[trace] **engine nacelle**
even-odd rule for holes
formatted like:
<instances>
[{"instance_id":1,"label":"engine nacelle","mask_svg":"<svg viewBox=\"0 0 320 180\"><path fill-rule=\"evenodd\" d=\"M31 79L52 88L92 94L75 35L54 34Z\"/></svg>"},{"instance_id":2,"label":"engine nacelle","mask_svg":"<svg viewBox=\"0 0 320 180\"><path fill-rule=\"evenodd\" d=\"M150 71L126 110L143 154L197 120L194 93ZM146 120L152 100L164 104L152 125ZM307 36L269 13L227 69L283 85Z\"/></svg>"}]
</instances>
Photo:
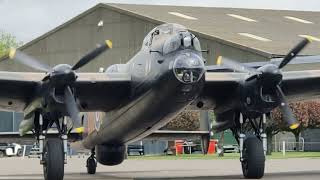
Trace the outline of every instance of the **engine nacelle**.
<instances>
[{"instance_id":1,"label":"engine nacelle","mask_svg":"<svg viewBox=\"0 0 320 180\"><path fill-rule=\"evenodd\" d=\"M98 162L104 165L112 166L115 165L122 163L125 158L125 153L126 149L125 145L97 145L96 148L96 157Z\"/></svg>"},{"instance_id":2,"label":"engine nacelle","mask_svg":"<svg viewBox=\"0 0 320 180\"><path fill-rule=\"evenodd\" d=\"M277 95L274 88L264 87L259 84L260 83L255 80L251 80L253 81L243 83L240 87L240 102L241 106L240 107L241 111L245 116L252 117L252 118L260 116L261 114L268 113L273 109L279 105L279 103L277 100Z\"/></svg>"}]
</instances>

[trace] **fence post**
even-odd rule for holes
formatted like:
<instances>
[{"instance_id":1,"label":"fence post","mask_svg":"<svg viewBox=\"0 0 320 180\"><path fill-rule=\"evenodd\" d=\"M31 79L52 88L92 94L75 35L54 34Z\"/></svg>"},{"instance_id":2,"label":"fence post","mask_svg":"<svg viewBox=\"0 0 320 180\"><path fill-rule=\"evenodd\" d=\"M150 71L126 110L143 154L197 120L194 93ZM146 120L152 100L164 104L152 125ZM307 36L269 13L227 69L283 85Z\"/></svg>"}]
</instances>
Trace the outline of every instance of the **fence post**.
<instances>
[{"instance_id":1,"label":"fence post","mask_svg":"<svg viewBox=\"0 0 320 180\"><path fill-rule=\"evenodd\" d=\"M23 159L24 159L26 152L26 145L23 145L23 156L22 154Z\"/></svg>"},{"instance_id":2,"label":"fence post","mask_svg":"<svg viewBox=\"0 0 320 180\"><path fill-rule=\"evenodd\" d=\"M285 156L286 150L286 144L284 140L282 146L284 147L282 148L283 156Z\"/></svg>"}]
</instances>

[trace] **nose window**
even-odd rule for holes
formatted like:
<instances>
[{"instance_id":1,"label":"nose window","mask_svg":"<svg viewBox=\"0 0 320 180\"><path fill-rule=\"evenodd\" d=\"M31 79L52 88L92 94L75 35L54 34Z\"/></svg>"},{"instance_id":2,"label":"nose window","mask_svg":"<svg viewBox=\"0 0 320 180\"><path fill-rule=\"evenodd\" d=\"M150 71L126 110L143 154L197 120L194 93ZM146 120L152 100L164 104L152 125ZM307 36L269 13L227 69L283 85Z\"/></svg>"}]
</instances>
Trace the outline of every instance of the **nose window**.
<instances>
[{"instance_id":1,"label":"nose window","mask_svg":"<svg viewBox=\"0 0 320 180\"><path fill-rule=\"evenodd\" d=\"M182 54L177 57L174 63L173 67L174 73L179 81L186 83L190 83L197 82L202 76L204 72L204 64L202 58L197 55L193 53L185 53L187 54Z\"/></svg>"}]
</instances>

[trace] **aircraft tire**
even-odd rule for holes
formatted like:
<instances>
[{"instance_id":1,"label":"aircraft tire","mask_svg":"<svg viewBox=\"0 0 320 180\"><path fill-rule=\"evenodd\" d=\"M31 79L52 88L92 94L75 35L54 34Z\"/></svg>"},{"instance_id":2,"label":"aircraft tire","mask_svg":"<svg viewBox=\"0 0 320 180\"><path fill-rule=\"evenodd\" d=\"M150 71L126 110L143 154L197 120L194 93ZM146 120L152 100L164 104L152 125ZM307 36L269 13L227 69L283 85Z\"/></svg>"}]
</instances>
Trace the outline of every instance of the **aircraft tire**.
<instances>
[{"instance_id":1,"label":"aircraft tire","mask_svg":"<svg viewBox=\"0 0 320 180\"><path fill-rule=\"evenodd\" d=\"M90 174L95 174L96 172L97 162L94 157L89 157L87 160L87 166L86 164L87 169L87 173Z\"/></svg>"},{"instance_id":2,"label":"aircraft tire","mask_svg":"<svg viewBox=\"0 0 320 180\"><path fill-rule=\"evenodd\" d=\"M47 140L44 148L43 157L44 161L43 168L45 180L63 180L64 174L64 154L62 140L57 138L53 138L55 139L49 139Z\"/></svg>"},{"instance_id":3,"label":"aircraft tire","mask_svg":"<svg viewBox=\"0 0 320 180\"><path fill-rule=\"evenodd\" d=\"M264 176L265 162L265 158L262 141L257 138L258 137L253 136L246 138L244 142L243 157L243 161L241 162L242 166L242 169L244 177L250 179L259 179L263 177Z\"/></svg>"}]
</instances>

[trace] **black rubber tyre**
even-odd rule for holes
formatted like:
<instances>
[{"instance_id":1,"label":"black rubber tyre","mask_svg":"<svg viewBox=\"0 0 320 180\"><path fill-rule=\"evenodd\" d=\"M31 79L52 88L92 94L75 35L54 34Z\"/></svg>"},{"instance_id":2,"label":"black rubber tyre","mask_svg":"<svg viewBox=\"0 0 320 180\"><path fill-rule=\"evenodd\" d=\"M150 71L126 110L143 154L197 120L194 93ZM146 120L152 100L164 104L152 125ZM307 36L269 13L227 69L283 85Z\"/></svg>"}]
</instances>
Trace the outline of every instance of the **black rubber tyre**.
<instances>
[{"instance_id":1,"label":"black rubber tyre","mask_svg":"<svg viewBox=\"0 0 320 180\"><path fill-rule=\"evenodd\" d=\"M87 159L87 166L86 164L87 169L87 173L90 174L94 174L96 173L97 161L94 159L96 158L90 157Z\"/></svg>"},{"instance_id":2,"label":"black rubber tyre","mask_svg":"<svg viewBox=\"0 0 320 180\"><path fill-rule=\"evenodd\" d=\"M0 151L0 158L3 158L5 155L4 151Z\"/></svg>"},{"instance_id":3,"label":"black rubber tyre","mask_svg":"<svg viewBox=\"0 0 320 180\"><path fill-rule=\"evenodd\" d=\"M43 165L44 176L45 180L63 180L64 174L64 157L63 144L61 139L48 139L45 145L43 158L45 162Z\"/></svg>"},{"instance_id":4,"label":"black rubber tyre","mask_svg":"<svg viewBox=\"0 0 320 180\"><path fill-rule=\"evenodd\" d=\"M248 137L244 142L243 156L242 167L243 174L245 178L252 179L259 179L263 177L264 176L265 162L265 158L262 141L257 138L258 137L252 136L253 137Z\"/></svg>"}]
</instances>

